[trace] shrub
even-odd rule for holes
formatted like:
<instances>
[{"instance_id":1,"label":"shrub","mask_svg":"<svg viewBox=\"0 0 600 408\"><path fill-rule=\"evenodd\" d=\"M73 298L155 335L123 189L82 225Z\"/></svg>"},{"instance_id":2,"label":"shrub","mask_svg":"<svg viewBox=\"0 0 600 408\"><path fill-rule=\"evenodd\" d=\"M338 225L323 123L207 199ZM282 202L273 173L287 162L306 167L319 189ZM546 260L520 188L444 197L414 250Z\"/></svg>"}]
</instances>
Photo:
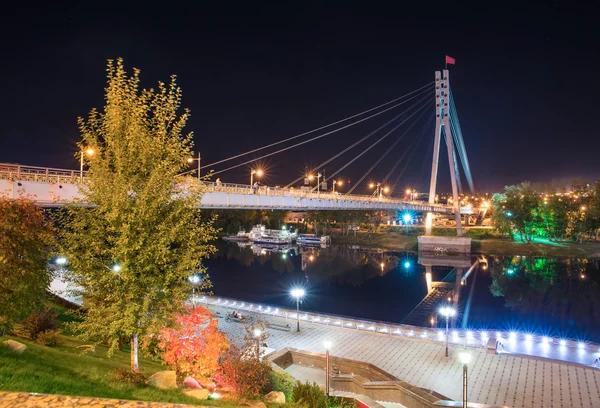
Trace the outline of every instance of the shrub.
<instances>
[{"instance_id":1,"label":"shrub","mask_svg":"<svg viewBox=\"0 0 600 408\"><path fill-rule=\"evenodd\" d=\"M36 340L37 343L50 347L53 347L64 344L64 339L61 334L63 330L59 329L53 330L47 330L42 332L37 335Z\"/></svg>"},{"instance_id":2,"label":"shrub","mask_svg":"<svg viewBox=\"0 0 600 408\"><path fill-rule=\"evenodd\" d=\"M238 397L255 398L268 391L271 379L271 367L266 363L254 358L247 358L245 354L239 349L232 347L222 358L220 370L216 378L218 384Z\"/></svg>"},{"instance_id":3,"label":"shrub","mask_svg":"<svg viewBox=\"0 0 600 408\"><path fill-rule=\"evenodd\" d=\"M270 385L272 391L276 391L283 392L285 395L286 401L289 402L293 401L293 390L295 385L297 381L287 373L283 372L271 371L271 381Z\"/></svg>"},{"instance_id":4,"label":"shrub","mask_svg":"<svg viewBox=\"0 0 600 408\"><path fill-rule=\"evenodd\" d=\"M33 313L26 319L20 323L15 328L14 333L19 336L35 340L40 333L56 329L56 318L59 314L49 307L46 309L37 311Z\"/></svg>"},{"instance_id":5,"label":"shrub","mask_svg":"<svg viewBox=\"0 0 600 408\"><path fill-rule=\"evenodd\" d=\"M311 385L308 381L305 383L298 382L293 389L293 397L294 401L301 405L312 408L329 408L329 399L321 388L314 381Z\"/></svg>"},{"instance_id":6,"label":"shrub","mask_svg":"<svg viewBox=\"0 0 600 408\"><path fill-rule=\"evenodd\" d=\"M137 386L142 386L145 382L145 377L142 372L138 371L133 371L127 368L116 368L111 371L110 381L115 382L131 384Z\"/></svg>"},{"instance_id":7,"label":"shrub","mask_svg":"<svg viewBox=\"0 0 600 408\"><path fill-rule=\"evenodd\" d=\"M226 335L219 330L217 321L208 309L199 306L194 309L188 307L184 312L173 317L176 323L174 328L165 328L160 332L158 346L162 351L162 359L175 370L178 376L183 377L190 375L194 377L200 376L209 378L215 375L219 367L218 361L221 355L229 346ZM145 347L151 346L149 342Z\"/></svg>"}]
</instances>

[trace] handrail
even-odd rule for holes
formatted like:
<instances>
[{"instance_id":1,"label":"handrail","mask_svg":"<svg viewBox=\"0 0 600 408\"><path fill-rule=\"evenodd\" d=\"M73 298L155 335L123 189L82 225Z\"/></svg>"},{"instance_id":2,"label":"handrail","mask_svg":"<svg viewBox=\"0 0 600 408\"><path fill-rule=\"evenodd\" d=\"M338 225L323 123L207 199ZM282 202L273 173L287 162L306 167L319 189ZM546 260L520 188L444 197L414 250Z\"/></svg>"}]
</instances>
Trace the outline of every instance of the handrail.
<instances>
[{"instance_id":1,"label":"handrail","mask_svg":"<svg viewBox=\"0 0 600 408\"><path fill-rule=\"evenodd\" d=\"M442 212L452 212L454 207L441 204L433 204L421 201L410 201L388 197L375 197L371 195L343 195L331 192L318 192L308 191L296 188L270 187L265 186L255 187L243 184L201 181L206 191L211 192L221 192L251 195L295 197L302 199L323 199L350 202L357 201L374 203L411 205L426 211L436 210ZM86 176L86 172L75 170L29 166L7 163L0 163L0 179L4 179L16 181L27 181L57 183L77 183L81 178Z\"/></svg>"}]
</instances>

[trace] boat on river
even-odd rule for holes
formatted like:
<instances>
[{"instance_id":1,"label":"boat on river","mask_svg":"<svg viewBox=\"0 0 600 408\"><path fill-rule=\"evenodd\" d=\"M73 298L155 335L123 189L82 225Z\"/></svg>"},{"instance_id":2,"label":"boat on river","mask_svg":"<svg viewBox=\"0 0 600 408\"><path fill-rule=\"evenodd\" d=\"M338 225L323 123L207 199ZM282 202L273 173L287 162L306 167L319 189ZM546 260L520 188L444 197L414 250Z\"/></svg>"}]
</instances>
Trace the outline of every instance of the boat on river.
<instances>
[{"instance_id":1,"label":"boat on river","mask_svg":"<svg viewBox=\"0 0 600 408\"><path fill-rule=\"evenodd\" d=\"M301 245L312 245L319 246L326 245L330 244L331 240L330 236L321 236L314 234L299 234L297 238L297 243Z\"/></svg>"},{"instance_id":2,"label":"boat on river","mask_svg":"<svg viewBox=\"0 0 600 408\"><path fill-rule=\"evenodd\" d=\"M247 233L243 230L241 230L234 236L227 236L222 238L227 241L238 242L245 242L249 241L249 234Z\"/></svg>"},{"instance_id":3,"label":"boat on river","mask_svg":"<svg viewBox=\"0 0 600 408\"><path fill-rule=\"evenodd\" d=\"M297 234L288 230L284 228L280 230L274 230L268 229L263 225L255 225L252 229L248 235L250 241L254 243L262 244L281 245L291 244L295 241Z\"/></svg>"}]
</instances>

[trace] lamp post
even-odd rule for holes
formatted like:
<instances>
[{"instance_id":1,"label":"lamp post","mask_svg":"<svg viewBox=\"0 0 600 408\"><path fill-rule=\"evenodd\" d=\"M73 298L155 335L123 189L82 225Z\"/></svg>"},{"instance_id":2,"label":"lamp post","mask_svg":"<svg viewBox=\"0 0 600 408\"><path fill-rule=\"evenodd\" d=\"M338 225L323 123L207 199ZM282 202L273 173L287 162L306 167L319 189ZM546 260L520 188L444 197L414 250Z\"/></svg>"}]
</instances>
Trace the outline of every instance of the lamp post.
<instances>
[{"instance_id":1,"label":"lamp post","mask_svg":"<svg viewBox=\"0 0 600 408\"><path fill-rule=\"evenodd\" d=\"M470 363L472 356L468 351L462 351L459 355L460 360L463 365L463 408L467 408L468 403L467 402L467 396L468 392L467 381L468 367L466 366Z\"/></svg>"},{"instance_id":2,"label":"lamp post","mask_svg":"<svg viewBox=\"0 0 600 408\"><path fill-rule=\"evenodd\" d=\"M375 188L375 195L377 195L381 201L384 191L385 193L389 192L389 188L387 187L382 186L381 183L377 182L379 183L370 183L369 186L371 188Z\"/></svg>"},{"instance_id":3,"label":"lamp post","mask_svg":"<svg viewBox=\"0 0 600 408\"><path fill-rule=\"evenodd\" d=\"M195 161L199 162L198 163L197 170L197 176L199 180L201 177L201 155L199 151L198 153L198 157L196 158L189 158L187 159L188 163L192 163Z\"/></svg>"},{"instance_id":4,"label":"lamp post","mask_svg":"<svg viewBox=\"0 0 600 408\"><path fill-rule=\"evenodd\" d=\"M440 314L446 318L445 344L445 356L447 357L449 356L448 347L449 325L449 319L450 317L454 317L456 315L456 311L453 307L449 306L445 307L440 308Z\"/></svg>"},{"instance_id":5,"label":"lamp post","mask_svg":"<svg viewBox=\"0 0 600 408\"><path fill-rule=\"evenodd\" d=\"M251 173L250 184L252 187L254 183L254 176L256 173L256 177L261 177L263 174L263 170L261 169L251 169Z\"/></svg>"},{"instance_id":6,"label":"lamp post","mask_svg":"<svg viewBox=\"0 0 600 408\"><path fill-rule=\"evenodd\" d=\"M328 340L327 339L324 343L326 358L326 394L329 398L330 388L330 355L329 351L332 345L332 342Z\"/></svg>"},{"instance_id":7,"label":"lamp post","mask_svg":"<svg viewBox=\"0 0 600 408\"><path fill-rule=\"evenodd\" d=\"M304 297L305 293L304 289L300 288L294 288L296 289L292 289L291 294L296 300L297 306L297 332L301 331L300 330L300 329L299 306L301 298Z\"/></svg>"},{"instance_id":8,"label":"lamp post","mask_svg":"<svg viewBox=\"0 0 600 408\"><path fill-rule=\"evenodd\" d=\"M257 355L257 359L260 360L260 340L262 333L262 332L259 328L255 328L253 331L253 334L256 340L256 344L257 352L256 350Z\"/></svg>"},{"instance_id":9,"label":"lamp post","mask_svg":"<svg viewBox=\"0 0 600 408\"><path fill-rule=\"evenodd\" d=\"M322 176L321 172L317 173L317 194L321 193L320 192L320 179Z\"/></svg>"},{"instance_id":10,"label":"lamp post","mask_svg":"<svg viewBox=\"0 0 600 408\"><path fill-rule=\"evenodd\" d=\"M193 305L193 309L195 309L196 303L196 297L195 292L196 286L200 283L201 279L197 274L193 274L193 275L189 277L189 280L193 286L192 287L192 292L193 296L192 297Z\"/></svg>"},{"instance_id":11,"label":"lamp post","mask_svg":"<svg viewBox=\"0 0 600 408\"><path fill-rule=\"evenodd\" d=\"M88 155L89 156L93 155L94 154L94 150L91 148L89 148L85 150L85 153L83 150L81 151L80 160L80 181L83 181L83 175L84 157L84 153Z\"/></svg>"},{"instance_id":12,"label":"lamp post","mask_svg":"<svg viewBox=\"0 0 600 408\"><path fill-rule=\"evenodd\" d=\"M338 181L334 180L333 181L333 193L337 192L335 190L336 185L340 186L340 188L343 184L343 181L339 180Z\"/></svg>"}]
</instances>

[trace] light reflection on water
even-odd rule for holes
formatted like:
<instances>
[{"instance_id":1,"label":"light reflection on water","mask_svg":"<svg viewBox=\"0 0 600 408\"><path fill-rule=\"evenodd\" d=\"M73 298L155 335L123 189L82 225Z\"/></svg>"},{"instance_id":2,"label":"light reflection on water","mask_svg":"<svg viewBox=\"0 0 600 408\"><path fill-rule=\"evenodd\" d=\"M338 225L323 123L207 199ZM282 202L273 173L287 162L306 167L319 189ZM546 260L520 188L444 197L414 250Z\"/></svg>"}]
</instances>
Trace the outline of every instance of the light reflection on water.
<instances>
[{"instance_id":1,"label":"light reflection on water","mask_svg":"<svg viewBox=\"0 0 600 408\"><path fill-rule=\"evenodd\" d=\"M289 288L300 285L306 288L307 294L302 305L302 309L375 320L442 327L444 322L436 313L440 305L454 304L459 312L453 326L477 329L512 330L537 333L551 337L565 337L600 341L600 277L598 260L546 258L517 256L501 257L492 256L444 257L405 252L397 252L363 249L357 247L334 245L327 248L244 246L229 244L219 244L218 253L206 262L216 295L286 307L293 306L289 293ZM437 285L438 294L421 303L431 289ZM460 284L471 266L480 261Z\"/></svg>"}]
</instances>

